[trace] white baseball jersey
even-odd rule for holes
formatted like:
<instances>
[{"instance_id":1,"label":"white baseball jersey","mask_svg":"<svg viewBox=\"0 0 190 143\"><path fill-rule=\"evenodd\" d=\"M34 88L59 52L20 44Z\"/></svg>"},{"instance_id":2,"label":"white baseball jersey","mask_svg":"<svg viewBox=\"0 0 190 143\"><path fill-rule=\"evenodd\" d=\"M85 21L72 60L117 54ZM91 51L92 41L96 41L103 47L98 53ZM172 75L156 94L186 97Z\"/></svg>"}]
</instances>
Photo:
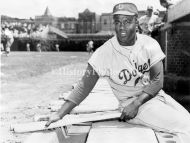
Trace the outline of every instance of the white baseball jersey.
<instances>
[{"instance_id":1,"label":"white baseball jersey","mask_svg":"<svg viewBox=\"0 0 190 143\"><path fill-rule=\"evenodd\" d=\"M5 32L4 32L8 39L13 39L13 34L9 29L5 29Z\"/></svg>"},{"instance_id":2,"label":"white baseball jersey","mask_svg":"<svg viewBox=\"0 0 190 143\"><path fill-rule=\"evenodd\" d=\"M90 48L93 48L93 41L89 41L88 43Z\"/></svg>"},{"instance_id":3,"label":"white baseball jersey","mask_svg":"<svg viewBox=\"0 0 190 143\"><path fill-rule=\"evenodd\" d=\"M154 27L154 24L159 22L157 21L159 20L158 17L159 16L153 15L150 17L146 15L145 15L139 18L139 24L141 28L143 31L143 33L147 34L149 31L152 32Z\"/></svg>"},{"instance_id":4,"label":"white baseball jersey","mask_svg":"<svg viewBox=\"0 0 190 143\"><path fill-rule=\"evenodd\" d=\"M137 40L133 46L121 46L118 42L117 37L115 36L106 42L99 48L95 52L91 57L88 62L98 74L101 77L107 77L109 83L115 95L119 101L122 108L140 94L143 90L144 85L140 81L140 73L145 75L149 77L149 73L150 67L165 58L165 56L156 40L146 35L137 34Z\"/></svg>"}]
</instances>

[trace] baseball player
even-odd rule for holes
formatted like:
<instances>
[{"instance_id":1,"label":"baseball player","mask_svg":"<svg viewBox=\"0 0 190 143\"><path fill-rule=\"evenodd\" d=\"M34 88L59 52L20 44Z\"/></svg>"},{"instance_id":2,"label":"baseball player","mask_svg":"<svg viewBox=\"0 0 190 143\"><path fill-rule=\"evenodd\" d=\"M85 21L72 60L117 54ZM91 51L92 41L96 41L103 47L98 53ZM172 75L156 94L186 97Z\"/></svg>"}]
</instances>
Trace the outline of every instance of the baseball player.
<instances>
[{"instance_id":1,"label":"baseball player","mask_svg":"<svg viewBox=\"0 0 190 143\"><path fill-rule=\"evenodd\" d=\"M93 53L94 43L92 40L90 40L87 45L87 50L89 53L89 54Z\"/></svg>"},{"instance_id":2,"label":"baseball player","mask_svg":"<svg viewBox=\"0 0 190 143\"><path fill-rule=\"evenodd\" d=\"M5 32L4 33L6 37L7 41L5 49L6 56L8 56L10 52L10 49L14 41L14 38L12 32L7 28L5 28Z\"/></svg>"},{"instance_id":3,"label":"baseball player","mask_svg":"<svg viewBox=\"0 0 190 143\"><path fill-rule=\"evenodd\" d=\"M150 23L151 20L153 22L154 17L153 12L153 7L152 6L148 6L147 8L146 15L143 16L139 18L139 24L142 30L142 34L145 34L150 36L151 33L153 29L152 23Z\"/></svg>"},{"instance_id":4,"label":"baseball player","mask_svg":"<svg viewBox=\"0 0 190 143\"><path fill-rule=\"evenodd\" d=\"M162 90L163 84L163 66L162 61L165 57L165 56L157 42L149 36L136 33L136 29L138 12L137 7L131 3L120 3L115 6L113 10L113 17L115 25L116 36L110 39L95 51L89 60L88 63L87 71L61 108L58 112L49 117L49 120L45 126L49 126L52 122L58 121L68 113L77 105L86 98L100 77L106 77L113 91L119 102L119 108L122 114L121 115L120 120L125 122L126 121L130 123L143 125L159 131L177 134L186 143L190 140L190 114L179 104Z\"/></svg>"}]
</instances>

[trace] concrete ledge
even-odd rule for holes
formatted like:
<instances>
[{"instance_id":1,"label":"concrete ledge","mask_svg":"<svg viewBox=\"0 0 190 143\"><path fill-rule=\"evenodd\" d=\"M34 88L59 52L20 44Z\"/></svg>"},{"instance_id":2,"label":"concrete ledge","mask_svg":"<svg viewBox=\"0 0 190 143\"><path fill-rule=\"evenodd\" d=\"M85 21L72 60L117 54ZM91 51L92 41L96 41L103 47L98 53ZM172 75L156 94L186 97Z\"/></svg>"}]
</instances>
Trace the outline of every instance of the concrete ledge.
<instances>
[{"instance_id":1,"label":"concrete ledge","mask_svg":"<svg viewBox=\"0 0 190 143\"><path fill-rule=\"evenodd\" d=\"M159 30L164 31L170 28L175 27L183 27L181 28L185 29L190 27L190 22L181 22L173 24L167 23Z\"/></svg>"},{"instance_id":2,"label":"concrete ledge","mask_svg":"<svg viewBox=\"0 0 190 143\"><path fill-rule=\"evenodd\" d=\"M68 129L68 134L69 135L65 136L60 128L58 128L55 130L51 131L39 132L33 133L30 135L28 137L24 142L25 143L85 143L86 141L87 136L89 131L91 127L92 126L70 126Z\"/></svg>"},{"instance_id":3,"label":"concrete ledge","mask_svg":"<svg viewBox=\"0 0 190 143\"><path fill-rule=\"evenodd\" d=\"M172 22L181 18L189 14L190 14L190 7L189 9L190 4L190 0L184 0L180 1L180 2L169 9L168 10L168 22Z\"/></svg>"},{"instance_id":4,"label":"concrete ledge","mask_svg":"<svg viewBox=\"0 0 190 143\"><path fill-rule=\"evenodd\" d=\"M87 141L86 143L158 143L157 139L153 130L149 128L137 125L135 125L129 124L125 122L113 121L106 121L108 122L103 122L95 123L93 124L88 136Z\"/></svg>"}]
</instances>

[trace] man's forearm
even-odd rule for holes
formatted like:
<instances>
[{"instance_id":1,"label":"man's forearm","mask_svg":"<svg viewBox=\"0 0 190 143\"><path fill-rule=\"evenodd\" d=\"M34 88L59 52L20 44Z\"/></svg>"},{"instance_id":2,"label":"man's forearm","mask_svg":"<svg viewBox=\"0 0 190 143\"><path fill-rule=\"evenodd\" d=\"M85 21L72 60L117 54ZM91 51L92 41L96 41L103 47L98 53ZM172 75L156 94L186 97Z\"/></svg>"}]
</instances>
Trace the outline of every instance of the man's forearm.
<instances>
[{"instance_id":1,"label":"man's forearm","mask_svg":"<svg viewBox=\"0 0 190 143\"><path fill-rule=\"evenodd\" d=\"M138 110L140 106L152 98L153 98L152 96L145 93L142 93L140 96L131 103L124 107L124 108L120 117L120 120L125 122L125 121L135 118L135 117L138 113Z\"/></svg>"},{"instance_id":2,"label":"man's forearm","mask_svg":"<svg viewBox=\"0 0 190 143\"><path fill-rule=\"evenodd\" d=\"M160 62L155 65L155 66L151 68L150 72L151 80L149 85L145 86L144 90L143 88L143 92L144 92L154 97L163 87L163 65L161 61Z\"/></svg>"},{"instance_id":3,"label":"man's forearm","mask_svg":"<svg viewBox=\"0 0 190 143\"><path fill-rule=\"evenodd\" d=\"M97 74L89 64L87 68L87 69L84 75L81 80L73 90L69 96L66 100L67 100L62 106L60 110L58 112L59 117L61 118L67 114L76 106L86 98L95 85L99 77Z\"/></svg>"},{"instance_id":4,"label":"man's forearm","mask_svg":"<svg viewBox=\"0 0 190 143\"><path fill-rule=\"evenodd\" d=\"M163 85L163 65L161 61L160 62L155 65L155 66L151 68L150 73L151 79L150 84L146 86L143 90L143 91L139 96L134 102L135 105L140 106L149 100L156 96L157 93L162 89Z\"/></svg>"},{"instance_id":5,"label":"man's forearm","mask_svg":"<svg viewBox=\"0 0 190 143\"><path fill-rule=\"evenodd\" d=\"M137 99L133 101L134 104L138 107L139 107L146 102L153 98L154 97L146 93L142 93Z\"/></svg>"},{"instance_id":6,"label":"man's forearm","mask_svg":"<svg viewBox=\"0 0 190 143\"><path fill-rule=\"evenodd\" d=\"M70 111L77 105L71 101L66 101L62 106L57 113L60 118L64 117L66 114L70 113Z\"/></svg>"},{"instance_id":7,"label":"man's forearm","mask_svg":"<svg viewBox=\"0 0 190 143\"><path fill-rule=\"evenodd\" d=\"M71 101L77 105L79 105L89 94L94 87L99 78L98 74L95 72L91 66L92 65L88 65L87 69L85 73L85 74L80 81L71 93L67 98L67 100Z\"/></svg>"}]
</instances>

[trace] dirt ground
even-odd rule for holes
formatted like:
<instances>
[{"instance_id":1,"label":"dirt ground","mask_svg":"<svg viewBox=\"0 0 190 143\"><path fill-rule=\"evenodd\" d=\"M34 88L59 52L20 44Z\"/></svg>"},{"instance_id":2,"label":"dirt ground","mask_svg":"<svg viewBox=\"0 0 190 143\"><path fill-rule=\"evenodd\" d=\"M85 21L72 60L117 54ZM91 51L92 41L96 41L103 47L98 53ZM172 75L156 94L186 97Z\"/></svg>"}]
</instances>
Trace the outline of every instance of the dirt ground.
<instances>
[{"instance_id":1,"label":"dirt ground","mask_svg":"<svg viewBox=\"0 0 190 143\"><path fill-rule=\"evenodd\" d=\"M1 94L0 105L1 103L0 113L1 117L0 118L0 143L19 143L24 141L28 134L16 134L9 131L10 125L16 123L20 123L33 121L34 115L45 114L50 114L50 109L48 107L49 103L54 100L57 100L60 94L67 91L71 89L72 84L76 83L81 77L87 65L86 62L88 58L89 58L87 54L82 54L82 56L86 55L87 57L82 60L79 60L81 55L80 53L74 53L63 59L71 62L66 62L64 66L61 64L55 66L55 65L50 62L51 67L55 67L53 69L48 71L42 72L33 76L26 76L28 77L18 79L18 75L17 78L12 78L14 72L10 74L3 73L4 67L8 64L1 59L1 67L2 71L1 78ZM72 62L71 58L75 57L76 59ZM6 78L6 76L11 76L10 78ZM16 71L15 74L19 74ZM14 70L14 68L11 69ZM11 57L6 57L9 58Z\"/></svg>"}]
</instances>

